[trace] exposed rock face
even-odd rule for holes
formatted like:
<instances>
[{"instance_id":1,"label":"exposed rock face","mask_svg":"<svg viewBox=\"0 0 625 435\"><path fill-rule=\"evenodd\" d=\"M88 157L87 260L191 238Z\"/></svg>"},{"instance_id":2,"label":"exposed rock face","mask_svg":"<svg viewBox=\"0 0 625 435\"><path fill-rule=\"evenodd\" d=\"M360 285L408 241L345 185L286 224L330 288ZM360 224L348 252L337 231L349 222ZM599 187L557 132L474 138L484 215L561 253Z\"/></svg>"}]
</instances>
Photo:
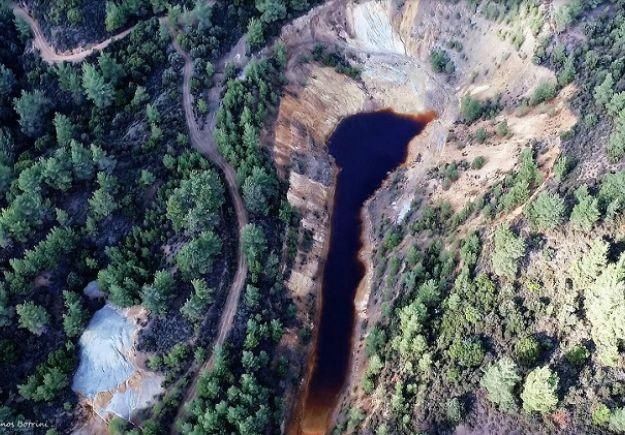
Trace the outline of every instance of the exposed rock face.
<instances>
[{"instance_id":1,"label":"exposed rock face","mask_svg":"<svg viewBox=\"0 0 625 435\"><path fill-rule=\"evenodd\" d=\"M145 318L147 312L140 307L121 309L107 303L103 308L95 313L79 340L80 348L80 363L72 383L72 389L92 408L94 413L104 420L116 415L130 421L136 410L143 409L151 404L155 396L161 393L162 376L143 368L142 357L135 349L140 320Z\"/></svg>"},{"instance_id":2,"label":"exposed rock face","mask_svg":"<svg viewBox=\"0 0 625 435\"><path fill-rule=\"evenodd\" d=\"M107 295L101 291L99 285L97 281L91 281L83 290L83 294L89 298L90 299L101 299L103 298Z\"/></svg>"},{"instance_id":3,"label":"exposed rock face","mask_svg":"<svg viewBox=\"0 0 625 435\"><path fill-rule=\"evenodd\" d=\"M341 118L360 112L389 108L397 112L414 114L434 110L438 116L410 145L399 188L392 190L387 182L370 200L362 213L369 233L364 235L366 252L374 251L378 240L369 232L385 219L398 222L411 212L416 193L425 198L448 200L458 210L469 200L483 193L516 164L519 151L533 139L548 144L549 151L540 161L547 174L559 152L559 135L577 122L565 102L575 89L567 88L553 104L553 111L548 115L535 110L520 114L509 108L497 120L507 119L514 136L492 140L490 145L463 148L462 140L474 134L480 123L470 127L457 125L461 98L467 94L482 100L499 96L503 105L529 95L537 84L545 80L556 80L552 72L531 62L536 40L527 25L524 41L518 49L498 35L509 30L509 23L492 22L468 9L464 2L420 1L395 2L391 0L372 1L330 0L284 28L282 38L290 55L286 75L289 82L273 130L275 160L284 177L290 180L289 201L302 217L302 226L312 233L312 247L307 251L300 249L288 286L297 303L301 319L314 328L320 299L323 268L326 254L336 169L327 151L326 141ZM467 176L447 190L428 175L431 168L459 159L470 160L477 155L485 155L490 160L479 173ZM301 61L317 43L345 52L352 64L361 68L361 79L353 80L330 69ZM433 73L429 58L432 48L442 46L449 40L461 40L462 50L447 50L458 72L452 76ZM375 298L369 298L371 273L368 273L357 295L358 319L373 324L380 314ZM346 392L356 391L363 360L358 346L366 334L357 325L355 329L351 384L345 387Z\"/></svg>"},{"instance_id":4,"label":"exposed rock face","mask_svg":"<svg viewBox=\"0 0 625 435\"><path fill-rule=\"evenodd\" d=\"M406 54L406 49L400 36L393 27L389 14L388 5L384 2L367 2L354 5L349 15L352 19L351 25L357 42L356 46L363 49L364 51L394 53L403 55Z\"/></svg>"}]
</instances>

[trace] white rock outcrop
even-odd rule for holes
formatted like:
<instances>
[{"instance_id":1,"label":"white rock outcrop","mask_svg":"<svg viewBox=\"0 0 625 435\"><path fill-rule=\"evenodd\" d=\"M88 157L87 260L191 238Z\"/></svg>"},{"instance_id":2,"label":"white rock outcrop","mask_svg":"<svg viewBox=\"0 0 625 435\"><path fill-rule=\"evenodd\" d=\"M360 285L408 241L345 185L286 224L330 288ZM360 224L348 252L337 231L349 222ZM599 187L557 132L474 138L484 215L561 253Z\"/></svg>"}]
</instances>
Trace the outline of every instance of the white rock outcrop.
<instances>
[{"instance_id":1,"label":"white rock outcrop","mask_svg":"<svg viewBox=\"0 0 625 435\"><path fill-rule=\"evenodd\" d=\"M72 389L91 406L94 412L104 420L114 415L130 420L135 411L149 406L155 397L162 392L162 376L143 368L141 362L142 358L135 348L139 328L139 320L147 314L143 308L137 307L122 309L108 303L95 313L79 340L80 350L80 362L72 383Z\"/></svg>"}]
</instances>

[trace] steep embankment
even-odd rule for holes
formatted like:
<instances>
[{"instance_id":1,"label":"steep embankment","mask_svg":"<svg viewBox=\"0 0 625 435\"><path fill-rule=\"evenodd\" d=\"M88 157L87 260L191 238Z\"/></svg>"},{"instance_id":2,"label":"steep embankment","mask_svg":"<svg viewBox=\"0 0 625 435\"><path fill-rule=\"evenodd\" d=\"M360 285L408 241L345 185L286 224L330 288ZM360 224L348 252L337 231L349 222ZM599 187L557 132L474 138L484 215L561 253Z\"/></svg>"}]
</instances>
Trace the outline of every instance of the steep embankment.
<instances>
[{"instance_id":1,"label":"steep embankment","mask_svg":"<svg viewBox=\"0 0 625 435\"><path fill-rule=\"evenodd\" d=\"M482 101L499 96L503 105L509 105L530 94L538 82L555 78L552 72L530 62L537 39L524 23L493 22L467 9L464 3L451 5L445 2L406 2L399 8L391 1L330 1L284 28L282 38L289 50L288 84L275 125L275 160L290 181L289 200L302 216L302 226L312 234L312 245L306 250L300 249L288 286L297 303L302 322L316 331L320 303L321 281L329 236L329 224L336 172L325 143L339 120L352 114L390 107L398 112L415 113L434 110L439 116L409 145L409 158L401 171L401 183L393 188L389 182L368 202L362 215L367 227L364 236L366 257L372 257L380 242L371 231L385 222L398 222L414 211L415 191L423 198L448 199L458 210L468 201L482 194L516 164L519 150L534 139L550 143L550 151L541 163L547 172L558 154L559 134L576 123L565 102L574 89L562 93L549 114L536 110L516 113L513 109L500 113L496 122L507 119L515 134L473 147L459 147L455 133L466 140L484 124L457 127L461 98L467 94ZM371 290L372 272L370 268L357 294L358 313L353 342L351 373L352 378L345 387L343 403L363 405L364 410L376 405L360 395L358 386L364 362L362 341L367 333L366 324L372 325L381 315L381 298ZM301 61L317 43L336 48L362 70L361 78L355 80L320 65ZM430 170L458 159L471 161L475 156L489 155L488 163L480 170L462 175L463 179L450 187L431 177ZM432 48L446 45L451 41L462 41L460 51L448 50L457 71L451 75L433 73L429 58ZM302 430L299 423L308 378L300 385L300 401L295 405L290 432L296 433ZM522 29L524 40L518 47L500 35L513 29ZM308 369L314 364L314 339L309 347Z\"/></svg>"}]
</instances>

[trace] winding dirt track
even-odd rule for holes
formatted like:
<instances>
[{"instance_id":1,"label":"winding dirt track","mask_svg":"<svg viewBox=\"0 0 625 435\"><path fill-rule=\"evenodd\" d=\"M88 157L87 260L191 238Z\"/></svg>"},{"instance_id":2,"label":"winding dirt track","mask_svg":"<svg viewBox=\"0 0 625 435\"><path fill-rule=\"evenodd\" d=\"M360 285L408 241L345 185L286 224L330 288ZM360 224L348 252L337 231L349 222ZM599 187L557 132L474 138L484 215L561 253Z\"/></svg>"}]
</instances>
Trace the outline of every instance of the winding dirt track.
<instances>
[{"instance_id":1,"label":"winding dirt track","mask_svg":"<svg viewBox=\"0 0 625 435\"><path fill-rule=\"evenodd\" d=\"M197 384L200 374L211 368L214 362L215 349L222 346L231 331L248 270L247 263L241 241L241 233L245 225L249 222L248 215L239 191L235 171L219 152L213 138L213 130L215 123L215 116L219 103L221 86L217 85L210 93L211 115L207 124L208 128L200 129L196 120L193 109L193 99L190 88L190 83L193 73L192 58L179 46L174 37L172 45L184 60L182 92L185 117L192 145L210 160L223 172L236 215L239 234L237 269L224 306L210 358L197 370L178 410L176 420L184 416L185 410L184 404L190 402L195 397ZM49 63L80 62L93 53L104 49L111 43L128 35L134 27L130 28L95 45L76 49L69 53L59 53L49 44L39 25L24 8L16 4L11 4L14 14L27 22L33 33L33 45L38 49L43 60ZM229 61L240 58L245 59L244 52L245 45L241 41L226 56L218 62L218 67L223 67Z\"/></svg>"},{"instance_id":2,"label":"winding dirt track","mask_svg":"<svg viewBox=\"0 0 625 435\"><path fill-rule=\"evenodd\" d=\"M115 35L101 42L91 46L77 48L68 52L57 52L53 46L47 41L37 21L33 19L26 9L19 5L15 4L11 4L14 15L24 20L29 26L33 34L33 46L39 50L41 58L48 63L74 62L72 63L80 62L93 53L104 49L113 42L124 38L133 31L134 26Z\"/></svg>"},{"instance_id":3,"label":"winding dirt track","mask_svg":"<svg viewBox=\"0 0 625 435\"><path fill-rule=\"evenodd\" d=\"M214 113L209 123L209 133L200 129L195 118L193 110L193 100L190 89L190 82L193 72L192 58L179 46L174 37L173 42L174 49L183 57L185 62L183 72L183 105L191 141L194 147L208 158L222 170L227 182L227 186L231 196L236 214L239 233L238 266L221 316L217 334L210 357L197 372L182 401L174 422L183 417L185 413L184 404L188 403L194 399L200 374L211 368L214 361L215 349L222 346L232 327L239 301L247 275L247 264L241 241L241 231L248 222L248 215L238 189L235 170L225 160L219 152L213 139L212 129L215 118Z\"/></svg>"}]
</instances>

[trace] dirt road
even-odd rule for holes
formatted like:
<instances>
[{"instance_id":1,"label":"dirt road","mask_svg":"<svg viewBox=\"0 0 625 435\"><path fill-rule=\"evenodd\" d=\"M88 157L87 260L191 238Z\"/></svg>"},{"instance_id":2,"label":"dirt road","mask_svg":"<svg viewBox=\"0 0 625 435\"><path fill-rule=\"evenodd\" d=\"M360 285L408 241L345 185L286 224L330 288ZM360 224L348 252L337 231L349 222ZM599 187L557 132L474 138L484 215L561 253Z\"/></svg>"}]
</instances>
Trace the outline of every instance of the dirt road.
<instances>
[{"instance_id":1,"label":"dirt road","mask_svg":"<svg viewBox=\"0 0 625 435\"><path fill-rule=\"evenodd\" d=\"M173 44L174 48L183 58L185 62L183 72L183 103L186 120L192 144L196 149L206 156L221 169L225 177L228 190L232 199L235 210L239 232L238 266L219 322L218 333L213 345L213 350L222 346L232 327L237 310L239 301L247 275L247 264L241 241L241 231L248 222L248 216L238 188L235 171L225 160L218 150L213 138L213 130L215 122L215 114L218 107L218 101L209 102L210 109L208 127L204 130L200 130L193 111L193 99L190 88L190 83L193 73L192 58L179 46L174 37ZM174 421L181 419L185 413L184 405L194 399L200 375L213 366L215 351L196 373L191 384L188 388ZM220 91L210 93L219 97ZM219 65L225 65L226 61L222 61ZM219 89L221 85L215 85Z\"/></svg>"},{"instance_id":2,"label":"dirt road","mask_svg":"<svg viewBox=\"0 0 625 435\"><path fill-rule=\"evenodd\" d=\"M14 15L24 20L30 26L33 36L33 46L39 50L41 58L48 63L72 62L73 63L80 62L93 53L104 49L113 42L124 38L133 31L134 26L115 35L99 43L86 47L80 47L67 52L57 52L53 46L48 42L39 25L30 15L26 9L16 4L11 4Z\"/></svg>"}]
</instances>

